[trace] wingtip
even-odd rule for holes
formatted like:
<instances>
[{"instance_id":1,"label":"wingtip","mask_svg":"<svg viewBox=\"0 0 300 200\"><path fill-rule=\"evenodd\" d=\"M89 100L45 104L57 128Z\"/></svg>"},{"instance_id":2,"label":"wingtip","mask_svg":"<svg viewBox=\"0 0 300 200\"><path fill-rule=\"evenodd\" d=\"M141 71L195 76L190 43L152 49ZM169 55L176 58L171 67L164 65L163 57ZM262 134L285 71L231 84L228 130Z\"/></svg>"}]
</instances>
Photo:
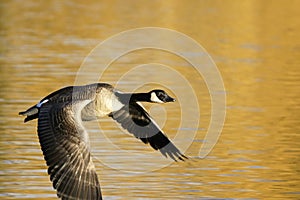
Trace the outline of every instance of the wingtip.
<instances>
[{"instance_id":1,"label":"wingtip","mask_svg":"<svg viewBox=\"0 0 300 200\"><path fill-rule=\"evenodd\" d=\"M179 160L184 161L185 161L182 157L178 157Z\"/></svg>"},{"instance_id":2,"label":"wingtip","mask_svg":"<svg viewBox=\"0 0 300 200\"><path fill-rule=\"evenodd\" d=\"M26 117L23 122L25 123L29 121L28 117Z\"/></svg>"},{"instance_id":3,"label":"wingtip","mask_svg":"<svg viewBox=\"0 0 300 200\"><path fill-rule=\"evenodd\" d=\"M18 113L18 115L25 116L26 116L25 112L26 114L26 111L22 111ZM25 123L28 121L27 118L27 117L22 121Z\"/></svg>"},{"instance_id":4,"label":"wingtip","mask_svg":"<svg viewBox=\"0 0 300 200\"><path fill-rule=\"evenodd\" d=\"M177 158L170 156L175 162L179 162L177 161L179 160L184 162L189 159L188 157L182 154L178 155L175 157Z\"/></svg>"},{"instance_id":5,"label":"wingtip","mask_svg":"<svg viewBox=\"0 0 300 200\"><path fill-rule=\"evenodd\" d=\"M182 154L181 153L181 157L183 158L183 161L190 159L186 156Z\"/></svg>"},{"instance_id":6,"label":"wingtip","mask_svg":"<svg viewBox=\"0 0 300 200\"><path fill-rule=\"evenodd\" d=\"M17 114L21 115L25 115L25 111L22 111Z\"/></svg>"},{"instance_id":7,"label":"wingtip","mask_svg":"<svg viewBox=\"0 0 300 200\"><path fill-rule=\"evenodd\" d=\"M178 155L178 159L184 162L189 159L188 157L182 154L179 156Z\"/></svg>"}]
</instances>

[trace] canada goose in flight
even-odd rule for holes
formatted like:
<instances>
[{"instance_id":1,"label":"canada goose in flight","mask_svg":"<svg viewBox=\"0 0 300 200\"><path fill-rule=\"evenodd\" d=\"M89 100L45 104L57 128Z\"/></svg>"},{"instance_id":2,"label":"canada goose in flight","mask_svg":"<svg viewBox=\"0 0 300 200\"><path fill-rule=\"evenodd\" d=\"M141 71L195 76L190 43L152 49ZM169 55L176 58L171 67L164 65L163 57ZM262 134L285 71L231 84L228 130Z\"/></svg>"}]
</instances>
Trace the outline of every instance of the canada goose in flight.
<instances>
[{"instance_id":1,"label":"canada goose in flight","mask_svg":"<svg viewBox=\"0 0 300 200\"><path fill-rule=\"evenodd\" d=\"M38 135L40 143L48 168L48 173L55 189L57 190L57 196L63 199L90 200L102 199L99 181L91 157L88 135L81 121L95 120L100 117L108 116L115 120L125 129L146 144L149 143L154 150L159 150L163 155L168 156L174 160L178 159L183 160L187 158L178 149L167 137L150 116L138 102L148 102L163 103L176 101L172 97L168 96L163 90L153 90L147 93L123 93L114 89L111 85L104 83L89 84L91 85L65 87L50 94L44 98L37 104L25 111L18 114L26 116L24 122L38 118Z\"/></svg>"}]
</instances>

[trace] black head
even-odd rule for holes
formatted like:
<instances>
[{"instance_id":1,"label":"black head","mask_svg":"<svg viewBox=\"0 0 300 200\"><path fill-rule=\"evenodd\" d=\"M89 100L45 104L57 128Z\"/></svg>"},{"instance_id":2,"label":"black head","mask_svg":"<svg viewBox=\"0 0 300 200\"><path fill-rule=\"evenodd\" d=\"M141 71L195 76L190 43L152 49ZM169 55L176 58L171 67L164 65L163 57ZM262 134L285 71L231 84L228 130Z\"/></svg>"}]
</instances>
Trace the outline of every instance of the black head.
<instances>
[{"instance_id":1,"label":"black head","mask_svg":"<svg viewBox=\"0 0 300 200\"><path fill-rule=\"evenodd\" d=\"M174 102L175 100L175 99L169 96L165 91L156 89L157 90L153 90L149 92L150 96L150 98L151 102L158 103Z\"/></svg>"}]
</instances>

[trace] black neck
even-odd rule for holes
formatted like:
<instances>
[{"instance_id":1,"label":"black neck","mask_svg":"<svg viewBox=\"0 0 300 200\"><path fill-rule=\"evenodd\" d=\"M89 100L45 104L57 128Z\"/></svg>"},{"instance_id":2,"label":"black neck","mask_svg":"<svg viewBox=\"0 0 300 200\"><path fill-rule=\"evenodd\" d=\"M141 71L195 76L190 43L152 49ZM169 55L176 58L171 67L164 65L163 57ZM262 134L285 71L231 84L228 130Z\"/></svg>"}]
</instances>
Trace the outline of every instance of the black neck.
<instances>
[{"instance_id":1,"label":"black neck","mask_svg":"<svg viewBox=\"0 0 300 200\"><path fill-rule=\"evenodd\" d=\"M150 100L150 94L148 93L122 93L117 95L123 103L136 102L149 102Z\"/></svg>"},{"instance_id":2,"label":"black neck","mask_svg":"<svg viewBox=\"0 0 300 200\"><path fill-rule=\"evenodd\" d=\"M148 93L135 93L131 94L131 101L135 101L138 102L136 101L145 102L149 102L151 97L150 98L150 94Z\"/></svg>"}]
</instances>

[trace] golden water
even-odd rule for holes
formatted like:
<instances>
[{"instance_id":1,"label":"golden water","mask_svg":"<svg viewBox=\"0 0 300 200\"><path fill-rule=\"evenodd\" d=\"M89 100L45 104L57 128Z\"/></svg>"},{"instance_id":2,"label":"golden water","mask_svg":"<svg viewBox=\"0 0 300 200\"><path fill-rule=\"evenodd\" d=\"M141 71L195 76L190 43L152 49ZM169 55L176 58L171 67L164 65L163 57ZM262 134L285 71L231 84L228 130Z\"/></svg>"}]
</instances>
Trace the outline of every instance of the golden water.
<instances>
[{"instance_id":1,"label":"golden water","mask_svg":"<svg viewBox=\"0 0 300 200\"><path fill-rule=\"evenodd\" d=\"M299 115L300 107L300 72L299 1L293 0L261 1L255 0L233 1L109 1L105 2L93 1L0 1L0 41L0 87L0 199L55 199L56 195L51 185L36 134L36 122L23 123L23 118L16 114L36 103L44 96L61 87L74 84L77 73L83 60L96 45L110 36L129 29L148 26L162 27L176 30L189 36L205 47L216 63L224 81L227 96L226 119L222 133L213 151L203 159L197 158L206 131L209 123L211 106L207 89L203 82L196 87L201 113L199 130L185 154L192 158L186 162L173 163L156 170L157 161L143 158L139 161L125 158L116 151L111 150L111 144L97 138L98 124L89 123L89 129L95 141L96 164L102 188L104 199L300 199L300 136ZM146 50L122 57L113 64L112 70L106 72L104 81L112 83L132 66L147 63L163 62L176 69L191 82L197 81L192 68L182 68L186 63L180 58L162 51ZM123 132L111 120L105 119L101 122L101 129L119 148L138 152L151 153L150 148ZM145 105L164 128L166 133L173 138L180 122L179 117L181 113L177 103L160 106ZM101 163L101 157L118 166L140 166L141 161L151 169L141 174L134 174L115 169L108 164ZM139 86L134 85L136 79L141 79L149 75L141 73L119 86L125 91ZM173 81L171 85L183 94L187 89ZM138 90L147 90L154 85L147 85ZM159 152L155 156L160 157Z\"/></svg>"}]
</instances>

